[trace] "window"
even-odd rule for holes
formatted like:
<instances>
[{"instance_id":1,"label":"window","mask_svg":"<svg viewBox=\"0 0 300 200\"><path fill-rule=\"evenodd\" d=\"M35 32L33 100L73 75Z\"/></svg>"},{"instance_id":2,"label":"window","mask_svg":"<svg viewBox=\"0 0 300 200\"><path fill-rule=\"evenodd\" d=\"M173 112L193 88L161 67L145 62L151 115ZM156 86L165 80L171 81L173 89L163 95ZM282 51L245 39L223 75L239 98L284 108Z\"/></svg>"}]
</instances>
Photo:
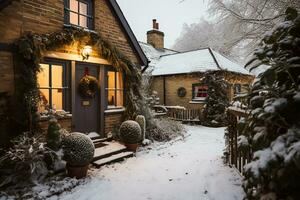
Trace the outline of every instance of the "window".
<instances>
[{"instance_id":1,"label":"window","mask_svg":"<svg viewBox=\"0 0 300 200\"><path fill-rule=\"evenodd\" d=\"M37 74L38 85L40 93L40 97L41 101L39 103L38 109L40 113L41 113L48 109L61 110L70 111L70 105L69 100L70 96L70 92L67 74L67 68L65 64L59 63L45 63L40 65L42 70Z\"/></svg>"},{"instance_id":2,"label":"window","mask_svg":"<svg viewBox=\"0 0 300 200\"><path fill-rule=\"evenodd\" d=\"M208 86L203 85L199 84L193 84L193 100L205 100L208 95L207 90L208 92Z\"/></svg>"},{"instance_id":3,"label":"window","mask_svg":"<svg viewBox=\"0 0 300 200\"><path fill-rule=\"evenodd\" d=\"M108 108L123 107L124 103L124 91L123 74L120 72L113 71L109 70L108 72L107 70L107 89L106 87L107 95L107 100Z\"/></svg>"},{"instance_id":4,"label":"window","mask_svg":"<svg viewBox=\"0 0 300 200\"><path fill-rule=\"evenodd\" d=\"M241 93L242 91L242 89L241 84L235 84L234 87L234 94L236 95Z\"/></svg>"},{"instance_id":5,"label":"window","mask_svg":"<svg viewBox=\"0 0 300 200\"><path fill-rule=\"evenodd\" d=\"M93 27L93 19L92 15L93 5L91 0L65 0L65 23L83 27L85 28L92 29Z\"/></svg>"}]
</instances>

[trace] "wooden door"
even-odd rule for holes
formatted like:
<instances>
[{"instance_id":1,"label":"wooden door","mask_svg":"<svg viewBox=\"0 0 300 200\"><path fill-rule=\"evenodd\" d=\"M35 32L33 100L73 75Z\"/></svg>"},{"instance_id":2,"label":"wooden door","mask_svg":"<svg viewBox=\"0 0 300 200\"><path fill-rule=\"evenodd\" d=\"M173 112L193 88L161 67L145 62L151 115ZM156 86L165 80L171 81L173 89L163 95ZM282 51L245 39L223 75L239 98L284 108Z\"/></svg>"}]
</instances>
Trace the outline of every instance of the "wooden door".
<instances>
[{"instance_id":1,"label":"wooden door","mask_svg":"<svg viewBox=\"0 0 300 200\"><path fill-rule=\"evenodd\" d=\"M93 64L85 63L76 63L75 72L75 91L75 104L74 112L73 127L74 131L79 132L86 133L95 132L99 134L100 126L100 100L99 96L100 92L100 86L94 98L84 98L79 94L78 90L78 86L83 76L87 73L91 76L97 78L99 83L99 66Z\"/></svg>"}]
</instances>

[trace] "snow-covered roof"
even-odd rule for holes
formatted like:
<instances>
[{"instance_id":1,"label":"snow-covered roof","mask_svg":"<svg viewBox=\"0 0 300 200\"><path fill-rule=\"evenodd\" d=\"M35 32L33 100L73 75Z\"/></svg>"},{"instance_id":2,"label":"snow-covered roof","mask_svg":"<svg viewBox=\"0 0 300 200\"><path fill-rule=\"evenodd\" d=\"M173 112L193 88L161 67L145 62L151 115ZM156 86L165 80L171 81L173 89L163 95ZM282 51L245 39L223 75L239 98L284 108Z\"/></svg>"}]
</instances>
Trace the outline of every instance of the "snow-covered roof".
<instances>
[{"instance_id":1,"label":"snow-covered roof","mask_svg":"<svg viewBox=\"0 0 300 200\"><path fill-rule=\"evenodd\" d=\"M150 65L153 66L152 76L179 74L198 72L225 70L238 73L250 75L248 70L215 51L208 48L201 49L192 51L182 52L176 52L168 50L171 54L166 53L161 55L155 54L156 49L151 46L152 45L147 44L147 45L142 46L143 51L146 47L150 48L145 53L149 60L151 61ZM151 57L148 57L150 51L154 59L151 59Z\"/></svg>"},{"instance_id":2,"label":"snow-covered roof","mask_svg":"<svg viewBox=\"0 0 300 200\"><path fill-rule=\"evenodd\" d=\"M150 66L154 67L161 56L166 55L177 53L178 53L178 51L167 49L158 49L154 48L151 44L148 44L143 42L139 42L139 43L141 47L144 52L144 53L150 62L149 65Z\"/></svg>"}]
</instances>

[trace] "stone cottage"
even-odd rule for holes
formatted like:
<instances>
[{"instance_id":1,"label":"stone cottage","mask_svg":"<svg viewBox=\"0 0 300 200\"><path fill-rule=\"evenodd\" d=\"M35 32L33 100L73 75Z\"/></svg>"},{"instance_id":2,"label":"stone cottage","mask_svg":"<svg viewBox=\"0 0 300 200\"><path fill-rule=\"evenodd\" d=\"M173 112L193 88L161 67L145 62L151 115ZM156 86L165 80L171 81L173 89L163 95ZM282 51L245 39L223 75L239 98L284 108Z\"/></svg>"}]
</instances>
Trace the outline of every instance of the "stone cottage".
<instances>
[{"instance_id":1,"label":"stone cottage","mask_svg":"<svg viewBox=\"0 0 300 200\"><path fill-rule=\"evenodd\" d=\"M208 47L191 51L181 52L164 48L164 33L160 30L157 22L154 18L153 23L153 29L147 32L147 43L139 42L146 55L150 61L148 68L146 70L152 74L152 90L157 92L161 105L172 106L182 106L188 109L201 109L205 104L205 100L207 96L207 92L208 86L200 84L204 73L210 71L223 75L230 86L228 93L229 100L232 100L236 95L240 95L247 92L254 78L254 76L241 66L223 55Z\"/></svg>"}]
</instances>

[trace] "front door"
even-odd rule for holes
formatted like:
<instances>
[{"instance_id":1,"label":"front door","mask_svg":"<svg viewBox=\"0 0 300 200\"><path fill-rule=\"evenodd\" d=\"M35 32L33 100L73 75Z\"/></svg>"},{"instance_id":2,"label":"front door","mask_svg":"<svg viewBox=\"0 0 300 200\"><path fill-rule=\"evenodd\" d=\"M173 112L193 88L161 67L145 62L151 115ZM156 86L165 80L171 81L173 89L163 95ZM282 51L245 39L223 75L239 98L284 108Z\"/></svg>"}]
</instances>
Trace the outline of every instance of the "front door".
<instances>
[{"instance_id":1,"label":"front door","mask_svg":"<svg viewBox=\"0 0 300 200\"><path fill-rule=\"evenodd\" d=\"M100 126L100 100L99 96L100 92L100 88L96 93L94 98L88 98L82 97L78 91L78 87L81 80L87 74L94 77L99 81L99 66L93 64L85 63L76 63L75 78L75 103L73 129L77 132L88 133L95 132L99 134Z\"/></svg>"}]
</instances>

